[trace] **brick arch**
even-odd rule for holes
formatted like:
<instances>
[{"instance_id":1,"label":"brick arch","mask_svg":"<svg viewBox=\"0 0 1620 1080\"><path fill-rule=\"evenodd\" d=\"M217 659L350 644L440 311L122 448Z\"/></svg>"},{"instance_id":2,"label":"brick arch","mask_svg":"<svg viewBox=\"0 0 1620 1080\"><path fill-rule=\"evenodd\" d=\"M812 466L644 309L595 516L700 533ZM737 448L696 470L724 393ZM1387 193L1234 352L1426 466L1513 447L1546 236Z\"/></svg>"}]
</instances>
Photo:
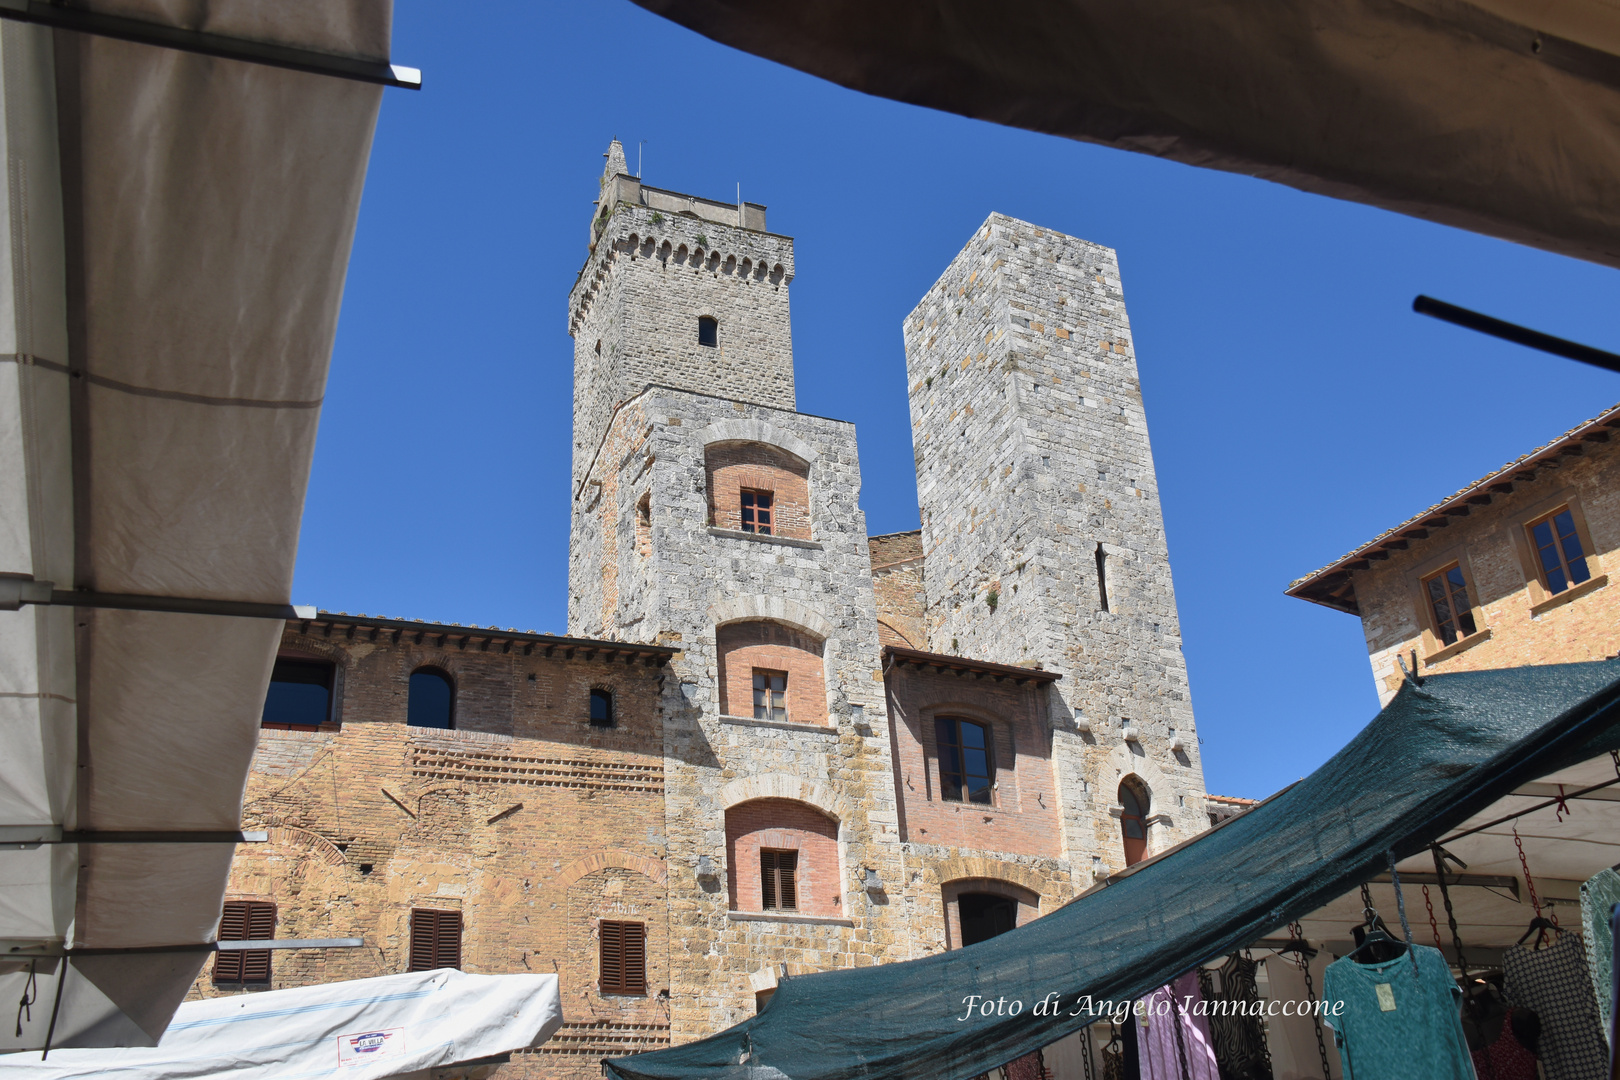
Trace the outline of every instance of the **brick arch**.
<instances>
[{"instance_id":1,"label":"brick arch","mask_svg":"<svg viewBox=\"0 0 1620 1080\"><path fill-rule=\"evenodd\" d=\"M762 443L773 446L799 459L807 466L813 465L819 456L819 452L803 440L762 420L752 419L733 419L717 422L697 432L697 439L703 447L722 442L745 442Z\"/></svg>"},{"instance_id":2,"label":"brick arch","mask_svg":"<svg viewBox=\"0 0 1620 1080\"><path fill-rule=\"evenodd\" d=\"M345 853L329 840L309 830L288 826L272 826L267 829L269 842L300 852L332 866L343 865L347 861Z\"/></svg>"},{"instance_id":3,"label":"brick arch","mask_svg":"<svg viewBox=\"0 0 1620 1080\"><path fill-rule=\"evenodd\" d=\"M738 621L759 620L780 622L801 630L825 642L832 637L834 630L832 623L821 613L805 605L781 596L739 595L712 605L708 613L711 623L717 627Z\"/></svg>"},{"instance_id":4,"label":"brick arch","mask_svg":"<svg viewBox=\"0 0 1620 1080\"><path fill-rule=\"evenodd\" d=\"M565 890L590 874L610 867L627 869L640 873L660 884L667 884L668 876L666 864L661 860L639 855L620 849L604 849L583 857L564 867L558 874L553 883L557 888Z\"/></svg>"},{"instance_id":5,"label":"brick arch","mask_svg":"<svg viewBox=\"0 0 1620 1080\"><path fill-rule=\"evenodd\" d=\"M965 879L973 879L1001 881L1021 887L1033 893L1044 902L1050 890L1046 882L1037 874L1018 864L992 858L973 856L961 856L941 861L930 868L929 875L932 883L942 886Z\"/></svg>"},{"instance_id":6,"label":"brick arch","mask_svg":"<svg viewBox=\"0 0 1620 1080\"><path fill-rule=\"evenodd\" d=\"M741 777L725 785L719 793L721 808L727 810L742 803L760 799L785 799L808 804L834 820L842 827L849 817L849 807L845 800L829 792L824 785L805 778L782 773L771 773L758 776Z\"/></svg>"}]
</instances>

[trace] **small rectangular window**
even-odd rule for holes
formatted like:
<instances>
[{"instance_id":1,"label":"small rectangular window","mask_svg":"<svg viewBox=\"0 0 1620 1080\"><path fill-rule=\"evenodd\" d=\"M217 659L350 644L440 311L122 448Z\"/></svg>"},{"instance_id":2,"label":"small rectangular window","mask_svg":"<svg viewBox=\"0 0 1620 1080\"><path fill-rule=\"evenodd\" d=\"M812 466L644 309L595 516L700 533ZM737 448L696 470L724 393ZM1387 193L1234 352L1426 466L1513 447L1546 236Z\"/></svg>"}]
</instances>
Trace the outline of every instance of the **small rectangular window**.
<instances>
[{"instance_id":1,"label":"small rectangular window","mask_svg":"<svg viewBox=\"0 0 1620 1080\"><path fill-rule=\"evenodd\" d=\"M589 718L591 726L607 728L615 726L615 721L613 709L613 698L610 691L599 688L593 688L590 692L589 710L590 714Z\"/></svg>"},{"instance_id":2,"label":"small rectangular window","mask_svg":"<svg viewBox=\"0 0 1620 1080\"><path fill-rule=\"evenodd\" d=\"M604 994L639 995L646 993L646 928L645 923L601 920L598 925L599 946L600 992Z\"/></svg>"},{"instance_id":3,"label":"small rectangular window","mask_svg":"<svg viewBox=\"0 0 1620 1080\"><path fill-rule=\"evenodd\" d=\"M286 730L316 730L331 716L331 695L335 667L331 662L296 659L276 659L261 718L261 727Z\"/></svg>"},{"instance_id":4,"label":"small rectangular window","mask_svg":"<svg viewBox=\"0 0 1620 1080\"><path fill-rule=\"evenodd\" d=\"M700 346L709 347L717 347L718 339L718 324L715 318L707 316L700 316L698 320L698 342Z\"/></svg>"},{"instance_id":5,"label":"small rectangular window","mask_svg":"<svg viewBox=\"0 0 1620 1080\"><path fill-rule=\"evenodd\" d=\"M761 849L761 905L764 910L797 910L796 870L798 854L797 850L781 850Z\"/></svg>"},{"instance_id":6,"label":"small rectangular window","mask_svg":"<svg viewBox=\"0 0 1620 1080\"><path fill-rule=\"evenodd\" d=\"M772 518L773 492L744 489L741 493L741 527L742 531L769 535L773 533Z\"/></svg>"},{"instance_id":7,"label":"small rectangular window","mask_svg":"<svg viewBox=\"0 0 1620 1080\"><path fill-rule=\"evenodd\" d=\"M788 717L786 698L787 673L762 669L753 669L753 696L754 718L762 720L787 721Z\"/></svg>"},{"instance_id":8,"label":"small rectangular window","mask_svg":"<svg viewBox=\"0 0 1620 1080\"><path fill-rule=\"evenodd\" d=\"M274 939L277 907L274 903L258 901L225 901L217 941L262 941ZM216 985L264 985L270 983L272 971L272 952L268 950L238 951L217 951L214 962L213 981Z\"/></svg>"},{"instance_id":9,"label":"small rectangular window","mask_svg":"<svg viewBox=\"0 0 1620 1080\"><path fill-rule=\"evenodd\" d=\"M432 970L439 968L461 968L462 915L460 911L412 909L410 919L410 946L408 964L408 971Z\"/></svg>"},{"instance_id":10,"label":"small rectangular window","mask_svg":"<svg viewBox=\"0 0 1620 1080\"><path fill-rule=\"evenodd\" d=\"M934 721L941 782L941 798L946 801L970 802L991 805L994 771L989 728L985 725L954 717L939 717Z\"/></svg>"},{"instance_id":11,"label":"small rectangular window","mask_svg":"<svg viewBox=\"0 0 1620 1080\"><path fill-rule=\"evenodd\" d=\"M1585 551L1578 533L1571 510L1566 505L1527 526L1535 554L1537 569L1548 592L1555 595L1590 578Z\"/></svg>"},{"instance_id":12,"label":"small rectangular window","mask_svg":"<svg viewBox=\"0 0 1620 1080\"><path fill-rule=\"evenodd\" d=\"M1435 635L1443 645L1450 645L1477 632L1464 576L1460 565L1454 565L1423 580L1423 588L1432 618Z\"/></svg>"}]
</instances>

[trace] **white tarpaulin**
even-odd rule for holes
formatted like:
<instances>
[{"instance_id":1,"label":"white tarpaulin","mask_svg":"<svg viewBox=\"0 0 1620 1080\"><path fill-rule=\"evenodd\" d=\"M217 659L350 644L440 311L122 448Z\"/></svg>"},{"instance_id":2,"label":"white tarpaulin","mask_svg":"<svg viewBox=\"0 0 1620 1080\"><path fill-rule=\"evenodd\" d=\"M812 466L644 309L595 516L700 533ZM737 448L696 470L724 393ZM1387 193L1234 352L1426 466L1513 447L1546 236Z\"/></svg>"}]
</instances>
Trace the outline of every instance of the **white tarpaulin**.
<instances>
[{"instance_id":1,"label":"white tarpaulin","mask_svg":"<svg viewBox=\"0 0 1620 1080\"><path fill-rule=\"evenodd\" d=\"M0 574L94 594L282 605L289 599L301 513L353 231L383 87L372 83L10 20L0 21L0 131L6 164L0 208ZM281 624L280 620L58 604L0 613L0 842L30 831L212 833L234 831ZM0 1024L0 1049L41 1045L54 1012L54 952L198 945L213 940L233 849L229 842L129 843L128 837L0 851L0 999L17 1001L36 955L43 999L20 1025ZM110 17L361 63L388 58L391 0L93 0L43 12ZM153 1045L208 954L196 952L77 957L56 1018L54 1045Z\"/></svg>"},{"instance_id":2,"label":"white tarpaulin","mask_svg":"<svg viewBox=\"0 0 1620 1080\"><path fill-rule=\"evenodd\" d=\"M320 1077L366 1080L406 1075L505 1054L545 1042L563 1023L556 975L479 975L441 969L267 992L241 994L182 1004L156 1048L53 1050L43 1063L35 1052L0 1057L0 1080L64 1080L92 1075L120 1080L187 1080L227 1076L234 1080L302 1080Z\"/></svg>"}]
</instances>

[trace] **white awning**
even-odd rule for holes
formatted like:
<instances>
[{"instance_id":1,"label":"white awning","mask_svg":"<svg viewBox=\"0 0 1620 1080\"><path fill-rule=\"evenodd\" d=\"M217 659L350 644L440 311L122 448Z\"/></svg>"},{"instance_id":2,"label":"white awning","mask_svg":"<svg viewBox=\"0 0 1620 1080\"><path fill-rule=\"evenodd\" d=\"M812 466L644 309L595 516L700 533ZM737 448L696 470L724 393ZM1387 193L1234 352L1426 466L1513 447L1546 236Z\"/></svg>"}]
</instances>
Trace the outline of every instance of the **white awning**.
<instances>
[{"instance_id":1,"label":"white awning","mask_svg":"<svg viewBox=\"0 0 1620 1080\"><path fill-rule=\"evenodd\" d=\"M103 950L193 945L213 940L233 848L228 842L138 843L106 833L227 833L235 830L281 621L195 612L203 601L283 607L289 599L301 513L353 231L383 87L352 71L388 66L391 0L255 3L232 0L99 0L70 8L12 0L0 6L0 134L6 146L0 252L0 569L12 596L41 602L0 614L0 842L43 838L42 847L0 851L0 997L14 1000L30 958L72 948ZM69 985L55 1032L56 1045L152 1045L207 955L198 953L85 955L73 964L95 993ZM194 42L317 60L303 70L184 50ZM0 1049L39 1045L47 1024L0 1025ZM96 34L30 25L15 18L102 21ZM181 40L177 49L117 37L133 25ZM103 833L97 843L53 843L59 834ZM314 74L323 57L349 70Z\"/></svg>"},{"instance_id":2,"label":"white awning","mask_svg":"<svg viewBox=\"0 0 1620 1080\"><path fill-rule=\"evenodd\" d=\"M43 1062L33 1053L0 1057L0 1080L66 1080L91 1074L125 1080L198 1080L215 1076L241 1080L301 1080L326 1076L357 1080L402 1076L503 1055L546 1042L563 1023L556 975L479 975L441 969L267 992L241 994L182 1004L156 1048L53 1050Z\"/></svg>"}]
</instances>

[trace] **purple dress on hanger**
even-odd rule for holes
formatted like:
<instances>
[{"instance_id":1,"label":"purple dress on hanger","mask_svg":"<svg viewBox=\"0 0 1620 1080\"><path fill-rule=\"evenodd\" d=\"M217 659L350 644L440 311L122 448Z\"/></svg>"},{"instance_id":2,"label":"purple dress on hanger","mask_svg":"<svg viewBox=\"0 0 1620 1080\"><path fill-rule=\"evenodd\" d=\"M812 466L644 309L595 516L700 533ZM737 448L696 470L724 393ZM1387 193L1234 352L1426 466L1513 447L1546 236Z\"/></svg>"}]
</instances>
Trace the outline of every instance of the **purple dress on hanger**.
<instances>
[{"instance_id":1,"label":"purple dress on hanger","mask_svg":"<svg viewBox=\"0 0 1620 1080\"><path fill-rule=\"evenodd\" d=\"M1144 1015L1137 1018L1141 1080L1221 1080L1206 1016L1200 1015L1202 998L1197 972L1193 970L1142 999ZM1181 1066L1184 1053L1186 1067Z\"/></svg>"}]
</instances>

